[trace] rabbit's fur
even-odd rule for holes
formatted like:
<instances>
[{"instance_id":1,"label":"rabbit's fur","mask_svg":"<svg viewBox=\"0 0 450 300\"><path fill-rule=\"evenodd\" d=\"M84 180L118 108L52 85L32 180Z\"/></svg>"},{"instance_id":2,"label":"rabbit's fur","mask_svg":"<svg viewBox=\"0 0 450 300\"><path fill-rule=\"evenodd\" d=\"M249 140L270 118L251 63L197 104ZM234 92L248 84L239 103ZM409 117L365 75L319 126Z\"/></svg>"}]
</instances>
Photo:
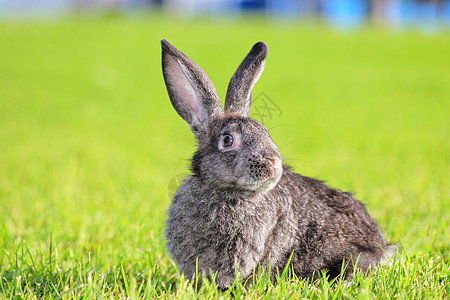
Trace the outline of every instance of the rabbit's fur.
<instances>
[{"instance_id":1,"label":"rabbit's fur","mask_svg":"<svg viewBox=\"0 0 450 300\"><path fill-rule=\"evenodd\" d=\"M384 254L383 248L391 248L386 243L377 225L360 202L353 198L351 194L330 188L319 181L291 172L289 168L282 165L282 159L266 128L255 120L249 118L252 88L262 72L268 49L263 42L256 43L230 81L223 111L215 89L205 73L186 56L166 41L161 40L163 74L170 99L176 111L190 126L198 141L198 149L193 156L191 168L193 175L188 176L174 196L169 210L165 233L167 248L182 272L190 279L196 274L217 274L216 283L220 288L228 288L239 274L240 279L248 279L259 265L266 271L270 263L272 273L284 268L291 257L291 263L297 276L308 278L320 270L327 269L331 277L340 274L343 261L347 263L346 275L351 274L354 262L358 259L357 267L364 272L381 260Z\"/></svg>"}]
</instances>

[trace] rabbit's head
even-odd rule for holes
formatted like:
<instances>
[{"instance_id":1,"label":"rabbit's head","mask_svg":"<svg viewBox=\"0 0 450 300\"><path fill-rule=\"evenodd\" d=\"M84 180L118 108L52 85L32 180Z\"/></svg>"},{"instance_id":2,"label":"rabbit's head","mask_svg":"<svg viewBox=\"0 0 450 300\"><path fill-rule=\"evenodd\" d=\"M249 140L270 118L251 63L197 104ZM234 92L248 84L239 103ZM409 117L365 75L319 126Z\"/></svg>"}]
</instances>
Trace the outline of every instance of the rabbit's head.
<instances>
[{"instance_id":1,"label":"rabbit's head","mask_svg":"<svg viewBox=\"0 0 450 300\"><path fill-rule=\"evenodd\" d=\"M192 162L192 171L207 185L224 189L254 191L266 191L274 187L282 175L282 160L277 148L271 139L266 128L255 120L249 118L252 89L264 69L264 63L268 50L267 45L262 42L256 43L241 64L231 79L228 88L223 111L214 86L202 69L186 56L166 41L162 39L162 64L164 79L171 102L176 111L190 126L198 141L198 149L194 155Z\"/></svg>"}]
</instances>

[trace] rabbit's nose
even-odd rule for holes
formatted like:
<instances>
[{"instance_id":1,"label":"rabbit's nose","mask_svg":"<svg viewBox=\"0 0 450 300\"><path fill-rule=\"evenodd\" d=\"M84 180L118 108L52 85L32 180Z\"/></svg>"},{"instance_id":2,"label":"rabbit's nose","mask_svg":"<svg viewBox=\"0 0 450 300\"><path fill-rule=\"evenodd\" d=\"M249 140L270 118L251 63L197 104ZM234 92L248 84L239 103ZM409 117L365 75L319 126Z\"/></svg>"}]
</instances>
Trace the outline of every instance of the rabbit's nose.
<instances>
[{"instance_id":1,"label":"rabbit's nose","mask_svg":"<svg viewBox=\"0 0 450 300\"><path fill-rule=\"evenodd\" d=\"M271 157L273 158L268 158L268 159L272 164L272 166L276 169L280 168L282 165L282 160L278 157Z\"/></svg>"}]
</instances>

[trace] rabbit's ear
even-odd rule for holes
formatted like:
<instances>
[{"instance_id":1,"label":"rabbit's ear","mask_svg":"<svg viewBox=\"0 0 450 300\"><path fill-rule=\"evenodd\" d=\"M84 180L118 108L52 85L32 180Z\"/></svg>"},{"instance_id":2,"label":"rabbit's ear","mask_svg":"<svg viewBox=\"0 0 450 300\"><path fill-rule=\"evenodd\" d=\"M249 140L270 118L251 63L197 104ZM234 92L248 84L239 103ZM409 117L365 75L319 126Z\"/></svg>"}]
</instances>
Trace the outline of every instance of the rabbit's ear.
<instances>
[{"instance_id":1,"label":"rabbit's ear","mask_svg":"<svg viewBox=\"0 0 450 300\"><path fill-rule=\"evenodd\" d=\"M206 129L211 118L223 114L220 101L214 86L204 71L185 55L165 40L161 40L162 52L162 66L164 79L171 103L179 115L190 125L193 132L197 133Z\"/></svg>"},{"instance_id":2,"label":"rabbit's ear","mask_svg":"<svg viewBox=\"0 0 450 300\"><path fill-rule=\"evenodd\" d=\"M253 87L259 78L264 68L264 64L268 51L267 45L263 42L258 42L253 47L249 53L242 62L231 79L228 87L225 102L225 112L230 113L237 114L244 117L248 117L250 113L251 101L251 96Z\"/></svg>"}]
</instances>

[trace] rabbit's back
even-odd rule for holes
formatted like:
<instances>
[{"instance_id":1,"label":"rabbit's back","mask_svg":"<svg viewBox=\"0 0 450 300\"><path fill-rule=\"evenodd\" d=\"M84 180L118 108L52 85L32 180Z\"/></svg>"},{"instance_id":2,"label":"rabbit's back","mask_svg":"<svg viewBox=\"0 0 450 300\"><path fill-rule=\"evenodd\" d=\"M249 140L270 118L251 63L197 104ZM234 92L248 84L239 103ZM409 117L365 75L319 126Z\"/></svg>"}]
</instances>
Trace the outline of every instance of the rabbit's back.
<instances>
[{"instance_id":1,"label":"rabbit's back","mask_svg":"<svg viewBox=\"0 0 450 300\"><path fill-rule=\"evenodd\" d=\"M340 273L343 259L348 264L346 271L347 275L352 272L352 263L358 262L358 267L365 272L369 266L378 263L384 253L381 248L386 246L383 236L377 224L371 217L362 204L349 193L340 191L327 186L320 181L294 173L285 168L283 175L274 192L281 189L285 193L289 193L292 198L292 205L294 220L297 226L296 241L290 252L294 253L291 261L298 276L309 277L318 270L327 269L331 276L336 276Z\"/></svg>"}]
</instances>

